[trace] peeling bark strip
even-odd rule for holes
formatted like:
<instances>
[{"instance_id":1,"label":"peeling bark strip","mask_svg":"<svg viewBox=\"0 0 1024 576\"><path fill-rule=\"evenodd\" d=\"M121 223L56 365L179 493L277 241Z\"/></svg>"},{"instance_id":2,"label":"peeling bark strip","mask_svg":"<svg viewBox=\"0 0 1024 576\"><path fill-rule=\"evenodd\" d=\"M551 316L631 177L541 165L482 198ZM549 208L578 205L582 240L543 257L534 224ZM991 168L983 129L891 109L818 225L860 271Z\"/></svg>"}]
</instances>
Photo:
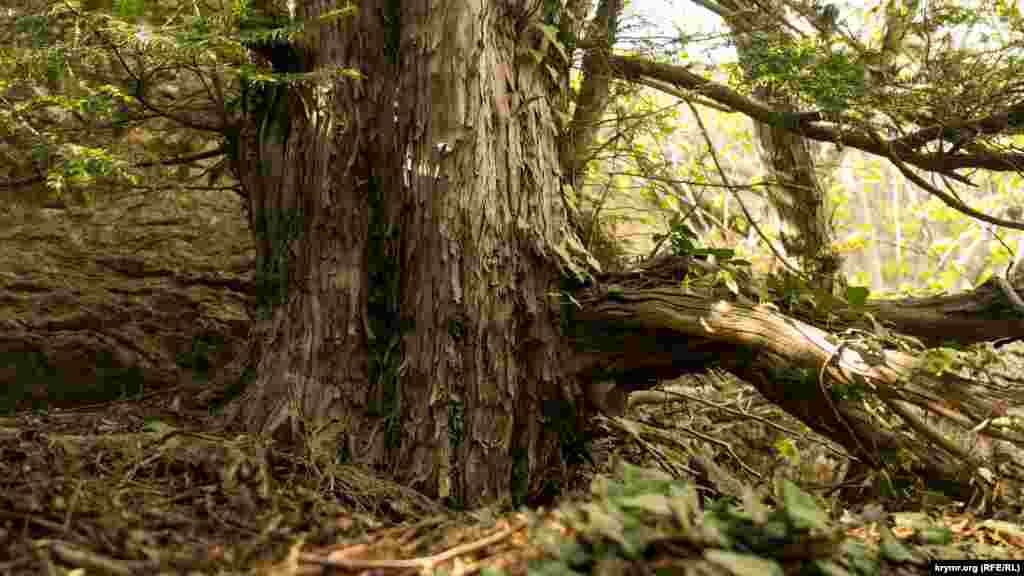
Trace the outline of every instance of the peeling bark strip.
<instances>
[{"instance_id":1,"label":"peeling bark strip","mask_svg":"<svg viewBox=\"0 0 1024 576\"><path fill-rule=\"evenodd\" d=\"M490 2L402 2L404 38L396 92L398 99L397 145L392 154L406 152L414 175L409 186L396 189L396 206L405 206L402 217L403 312L415 329L403 335L407 372L402 381L410 412L401 462L412 462L412 478L429 478L451 461L450 489L456 501L472 503L509 499L515 454L520 454L531 477L557 457L557 440L536 418L541 400L558 395L560 380L557 322L546 303L547 292L557 279L557 268L546 257L566 233L560 193L554 123L548 102L558 94L541 67L517 56L518 37ZM450 478L437 477L437 489L427 484L428 491L444 494ZM495 103L503 98L516 115L502 115ZM449 417L463 415L464 422L452 422ZM504 8L526 10L526 6L508 5ZM539 343L524 349L526 339Z\"/></svg>"},{"instance_id":2,"label":"peeling bark strip","mask_svg":"<svg viewBox=\"0 0 1024 576\"><path fill-rule=\"evenodd\" d=\"M560 345L557 312L547 296L563 270L579 268L569 260L567 246L579 246L568 233L560 191L560 168L550 102L559 92L540 64L516 56L521 32L512 24L529 11L528 2L494 3L471 0L378 0L361 3L358 16L324 25L308 25L301 41L308 68L355 67L365 78L340 80L328 91L290 86L289 135L281 141L260 139L252 126L243 139L238 170L257 214L291 207L302 208L301 228L287 243L287 295L261 326L262 354L256 378L235 412L248 429L270 435L284 430L335 448L344 459L388 470L404 483L469 506L537 493L548 480L539 471L561 473L558 433L539 416L543 402L572 395L574 385L563 376L565 350ZM306 2L300 8L307 24L335 6L330 2Z\"/></svg>"}]
</instances>

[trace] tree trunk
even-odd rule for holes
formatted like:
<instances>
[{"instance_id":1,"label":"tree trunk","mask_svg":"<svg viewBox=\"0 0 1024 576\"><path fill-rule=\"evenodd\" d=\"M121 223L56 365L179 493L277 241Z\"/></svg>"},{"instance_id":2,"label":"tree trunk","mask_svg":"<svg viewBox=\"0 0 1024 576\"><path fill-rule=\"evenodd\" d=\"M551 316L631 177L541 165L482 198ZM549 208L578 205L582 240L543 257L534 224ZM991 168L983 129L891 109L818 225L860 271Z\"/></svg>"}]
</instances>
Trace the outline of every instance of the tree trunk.
<instances>
[{"instance_id":1,"label":"tree trunk","mask_svg":"<svg viewBox=\"0 0 1024 576\"><path fill-rule=\"evenodd\" d=\"M764 160L775 180L775 186L769 187L769 199L779 214L784 228L780 237L787 254L797 257L802 270L831 293L833 282L840 277L842 258L833 248L833 234L825 204L825 192L819 182L810 148L811 143L798 135L778 127L757 123L757 132ZM755 89L755 95L762 100L775 103L781 107L786 105L768 89Z\"/></svg>"},{"instance_id":2,"label":"tree trunk","mask_svg":"<svg viewBox=\"0 0 1024 576\"><path fill-rule=\"evenodd\" d=\"M763 161L776 183L768 188L768 198L782 220L781 241L787 255L793 256L798 260L800 269L831 295L834 282L841 279L841 256L832 248L834 236L825 204L825 191L819 180L812 151L813 142L780 126L755 121ZM763 49L752 45L750 14L757 15L759 7L756 3L736 2L733 14L744 14L744 22L738 22L731 18L726 19L733 30L741 60L749 58L752 51ZM764 102L772 104L779 110L792 111L793 107L788 98L779 94L769 86L762 85L755 87L754 96ZM755 28L763 36L767 34L763 30L772 30L770 17L755 17L754 21L762 25ZM783 32L782 41L790 41Z\"/></svg>"},{"instance_id":3,"label":"tree trunk","mask_svg":"<svg viewBox=\"0 0 1024 576\"><path fill-rule=\"evenodd\" d=\"M258 238L259 284L267 315L260 323L257 377L234 407L234 416L252 432L340 443L339 453L350 460L373 466L426 493L471 506L540 492L547 480L539 470L561 475L558 428L538 415L575 416L575 412L549 409L563 401L571 405L579 387L561 373L566 352L559 339L557 308L548 296L578 243L567 231L560 187L556 131L549 103L558 90L541 65L517 56L517 47L530 39L526 5L433 0L400 3L382 0L361 3L358 15L315 26L308 25L334 6L326 1L301 3L306 34L292 46L304 71L354 66L363 78L340 78L329 91L293 83L286 91L286 111L251 118L239 138L236 171L250 199L252 227Z\"/></svg>"}]
</instances>

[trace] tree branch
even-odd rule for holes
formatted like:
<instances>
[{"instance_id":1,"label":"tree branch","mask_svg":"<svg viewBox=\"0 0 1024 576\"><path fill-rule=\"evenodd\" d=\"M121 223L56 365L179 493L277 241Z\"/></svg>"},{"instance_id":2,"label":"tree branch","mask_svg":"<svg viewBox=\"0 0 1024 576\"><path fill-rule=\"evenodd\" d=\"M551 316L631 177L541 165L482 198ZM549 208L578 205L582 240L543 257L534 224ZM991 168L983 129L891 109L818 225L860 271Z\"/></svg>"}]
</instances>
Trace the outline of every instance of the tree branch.
<instances>
[{"instance_id":1,"label":"tree branch","mask_svg":"<svg viewBox=\"0 0 1024 576\"><path fill-rule=\"evenodd\" d=\"M158 166L166 166L186 164L205 159L216 157L223 155L226 151L224 147L220 147L215 149L199 153L189 156L182 156L161 160L139 163L132 165L136 168Z\"/></svg>"},{"instance_id":2,"label":"tree branch","mask_svg":"<svg viewBox=\"0 0 1024 576\"><path fill-rule=\"evenodd\" d=\"M903 139L879 140L859 128L843 129L834 124L824 125L821 113L792 113L778 110L760 101L738 93L727 86L702 77L681 66L659 63L640 58L608 54L607 59L613 74L625 80L633 81L643 78L652 78L679 88L693 91L752 119L773 126L777 126L810 139L840 144L883 157L897 157L905 163L925 170L952 175L954 170L968 168L985 169L999 172L1024 170L1024 154L979 152L954 154L934 153L920 153L916 139L909 146ZM1024 114L1024 104L1014 106L1004 113L976 122L990 131L1001 122L1006 127L1016 115Z\"/></svg>"},{"instance_id":3,"label":"tree branch","mask_svg":"<svg viewBox=\"0 0 1024 576\"><path fill-rule=\"evenodd\" d=\"M141 168L157 166L169 166L186 164L205 159L212 158L223 155L225 151L224 147L220 147L209 151L199 153L189 156L183 156L161 160L137 163L132 165L133 168ZM4 181L0 181L0 189L11 189L28 185L40 183L45 181L46 175L37 175L16 180Z\"/></svg>"},{"instance_id":4,"label":"tree branch","mask_svg":"<svg viewBox=\"0 0 1024 576\"><path fill-rule=\"evenodd\" d=\"M587 33L587 42L593 46L583 60L583 80L573 119L561 145L561 156L560 160L563 171L574 186L590 154L590 150L597 133L597 124L604 113L609 100L609 89L612 76L608 63L608 57L616 35L619 17L624 3L620 0L601 0L596 14L588 26Z\"/></svg>"}]
</instances>

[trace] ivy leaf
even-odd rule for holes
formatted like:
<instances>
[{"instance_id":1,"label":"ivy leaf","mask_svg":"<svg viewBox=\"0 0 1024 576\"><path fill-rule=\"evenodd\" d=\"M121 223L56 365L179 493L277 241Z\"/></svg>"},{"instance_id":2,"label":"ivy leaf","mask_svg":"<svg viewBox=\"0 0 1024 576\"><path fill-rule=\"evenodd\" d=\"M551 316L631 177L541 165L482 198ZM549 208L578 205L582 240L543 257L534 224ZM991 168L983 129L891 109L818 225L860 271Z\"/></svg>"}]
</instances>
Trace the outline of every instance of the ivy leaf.
<instances>
[{"instance_id":1,"label":"ivy leaf","mask_svg":"<svg viewBox=\"0 0 1024 576\"><path fill-rule=\"evenodd\" d=\"M846 299L849 304L855 307L861 307L865 304L870 291L867 287L859 286L849 286L846 290Z\"/></svg>"},{"instance_id":2,"label":"ivy leaf","mask_svg":"<svg viewBox=\"0 0 1024 576\"><path fill-rule=\"evenodd\" d=\"M787 480L782 484L782 497L784 504L784 509L795 527L801 530L816 529L824 529L828 523L828 516L819 507L813 496L804 492L792 482Z\"/></svg>"}]
</instances>

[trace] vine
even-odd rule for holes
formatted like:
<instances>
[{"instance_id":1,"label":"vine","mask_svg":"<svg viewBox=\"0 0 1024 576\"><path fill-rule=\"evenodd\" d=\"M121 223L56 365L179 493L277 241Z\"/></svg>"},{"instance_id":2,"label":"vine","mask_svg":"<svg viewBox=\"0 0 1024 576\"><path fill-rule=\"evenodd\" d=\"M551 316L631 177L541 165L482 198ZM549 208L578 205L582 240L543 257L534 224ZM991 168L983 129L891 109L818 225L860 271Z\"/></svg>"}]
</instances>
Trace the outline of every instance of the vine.
<instances>
[{"instance_id":1,"label":"vine","mask_svg":"<svg viewBox=\"0 0 1024 576\"><path fill-rule=\"evenodd\" d=\"M401 395L399 370L403 354L401 339L404 328L400 313L400 270L397 240L399 236L398 228L388 222L384 194L378 176L370 176L367 187L368 194L369 227L367 243L368 265L368 311L371 334L369 342L370 364L369 368L370 382L381 390L379 404L373 411L386 417L385 437L389 447L397 447L401 439Z\"/></svg>"},{"instance_id":2,"label":"vine","mask_svg":"<svg viewBox=\"0 0 1024 576\"><path fill-rule=\"evenodd\" d=\"M457 476L459 468L458 455L462 444L465 440L466 416L466 410L465 403L459 399L450 397L447 408L448 414L448 431L450 450L450 463L453 475ZM453 488L446 503L455 508L459 508L465 505L458 482L453 482Z\"/></svg>"},{"instance_id":3,"label":"vine","mask_svg":"<svg viewBox=\"0 0 1024 576\"><path fill-rule=\"evenodd\" d=\"M401 7L400 0L389 0L385 3L382 18L385 32L384 41L384 50L385 54L396 67L400 64L401 17Z\"/></svg>"},{"instance_id":4,"label":"vine","mask_svg":"<svg viewBox=\"0 0 1024 576\"><path fill-rule=\"evenodd\" d=\"M255 234L257 238L265 239L269 248L268 253L262 256L257 250L256 277L256 306L257 318L261 320L268 319L273 308L286 302L288 287L288 266L291 242L302 237L303 214L300 209L279 211L263 208L255 216Z\"/></svg>"}]
</instances>

